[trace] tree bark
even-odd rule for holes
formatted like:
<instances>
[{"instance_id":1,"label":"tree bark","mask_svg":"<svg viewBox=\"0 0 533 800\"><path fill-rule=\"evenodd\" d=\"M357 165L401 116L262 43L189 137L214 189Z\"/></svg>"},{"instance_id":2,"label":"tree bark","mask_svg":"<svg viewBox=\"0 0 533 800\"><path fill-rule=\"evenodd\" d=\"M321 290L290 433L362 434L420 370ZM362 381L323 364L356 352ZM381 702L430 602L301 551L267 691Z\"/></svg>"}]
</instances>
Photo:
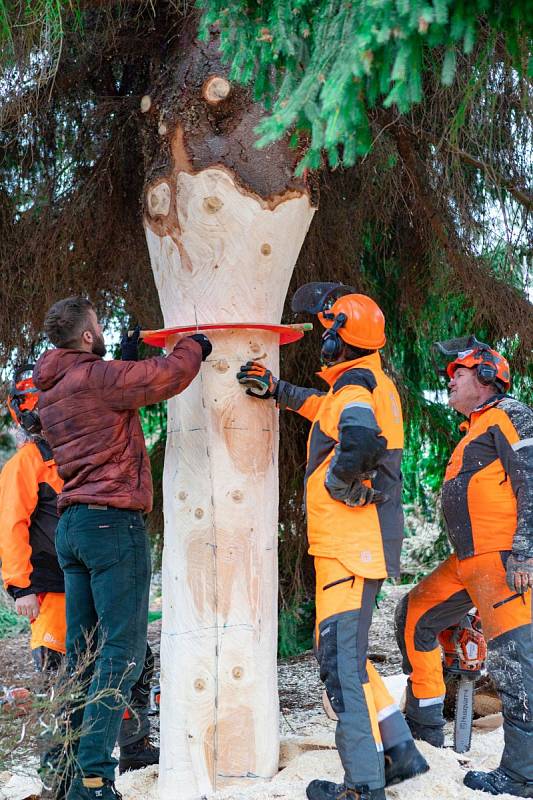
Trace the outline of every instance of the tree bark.
<instances>
[{"instance_id":1,"label":"tree bark","mask_svg":"<svg viewBox=\"0 0 533 800\"><path fill-rule=\"evenodd\" d=\"M198 798L220 788L226 779L268 778L277 772L279 743L276 671L277 626L278 420L274 403L249 399L234 378L241 363L256 358L278 372L278 335L264 331L228 331L210 334L214 349L190 388L169 403L164 483L163 620L161 648L161 725L160 796L166 800ZM148 179L145 197L145 231L165 325L244 322L279 323L290 276L315 209L307 182L292 177L298 155L284 140L262 151L254 150L254 129L262 112L245 90L232 85L220 63L215 37L202 46L191 35L188 41L181 40L172 83L150 93L150 105L144 100L143 113L151 121L147 134Z\"/></svg>"}]
</instances>

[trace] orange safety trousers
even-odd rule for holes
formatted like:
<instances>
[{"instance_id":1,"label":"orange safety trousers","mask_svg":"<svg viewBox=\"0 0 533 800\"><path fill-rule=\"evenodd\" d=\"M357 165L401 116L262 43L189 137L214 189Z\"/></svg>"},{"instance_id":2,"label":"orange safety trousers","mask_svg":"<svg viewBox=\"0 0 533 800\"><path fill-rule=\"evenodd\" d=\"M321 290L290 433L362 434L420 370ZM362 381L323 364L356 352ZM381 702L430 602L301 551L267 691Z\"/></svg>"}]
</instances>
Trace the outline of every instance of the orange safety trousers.
<instances>
[{"instance_id":1,"label":"orange safety trousers","mask_svg":"<svg viewBox=\"0 0 533 800\"><path fill-rule=\"evenodd\" d=\"M499 603L515 594L506 585L506 573L501 552L491 552L460 560L453 554L409 592L401 605L404 611L397 614L397 628L399 643L410 677L413 694L418 699L437 697L445 694L441 651L437 640L438 632L456 623L474 606L479 610L484 635L488 643L498 637L522 626L531 624L531 592L501 605Z\"/></svg>"},{"instance_id":2,"label":"orange safety trousers","mask_svg":"<svg viewBox=\"0 0 533 800\"><path fill-rule=\"evenodd\" d=\"M338 718L336 734L336 743L345 772L345 782L348 787L367 785L371 789L384 787L384 762L383 751L403 741L410 740L411 736L403 717L378 673L367 657L369 629L376 597L381 585L382 580L368 579L355 575L336 559L315 557L316 585L316 652L320 667L320 672L330 703Z\"/></svg>"},{"instance_id":3,"label":"orange safety trousers","mask_svg":"<svg viewBox=\"0 0 533 800\"><path fill-rule=\"evenodd\" d=\"M65 593L48 592L39 596L40 602L40 610L38 616L31 623L31 635L30 646L32 650L42 647L64 654L66 650L65 644L66 636L66 616Z\"/></svg>"},{"instance_id":4,"label":"orange safety trousers","mask_svg":"<svg viewBox=\"0 0 533 800\"><path fill-rule=\"evenodd\" d=\"M474 605L478 609L488 646L487 668L494 681L502 702L504 739L501 767L516 780L533 784L533 652L532 591L518 597L507 587L505 564L510 551L482 553L462 560L452 555L402 599L396 611L397 639L404 658L403 670L410 675L407 688L406 716L417 723L432 726L444 726L442 711L445 690L441 654L437 639L440 631L458 622Z\"/></svg>"}]
</instances>

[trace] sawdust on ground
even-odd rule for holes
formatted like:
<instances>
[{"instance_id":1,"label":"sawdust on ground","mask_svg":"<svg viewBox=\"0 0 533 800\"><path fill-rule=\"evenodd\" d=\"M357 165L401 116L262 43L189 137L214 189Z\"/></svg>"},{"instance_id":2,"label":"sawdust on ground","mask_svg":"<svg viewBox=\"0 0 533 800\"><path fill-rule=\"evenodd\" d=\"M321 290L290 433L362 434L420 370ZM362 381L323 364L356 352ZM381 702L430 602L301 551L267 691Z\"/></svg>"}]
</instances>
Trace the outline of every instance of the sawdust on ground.
<instances>
[{"instance_id":1,"label":"sawdust on ground","mask_svg":"<svg viewBox=\"0 0 533 800\"><path fill-rule=\"evenodd\" d=\"M307 744L302 743L302 736L289 736L282 739L282 755L288 756L288 763L271 781L245 782L242 786L236 785L222 789L212 796L215 800L304 800L306 786L312 779L321 778L338 782L342 781L342 769L333 739L333 723L318 724L311 722L305 732ZM386 790L387 800L393 800L479 800L487 795L474 792L463 785L463 777L468 769L490 770L498 766L503 745L503 733L500 727L490 732L475 730L471 749L468 754L459 755L450 747L436 749L423 742L418 745L431 766L428 773ZM145 770L124 774L117 782L117 788L122 792L124 800L166 800L159 797L157 789L157 767L150 767ZM510 795L500 795L501 800L512 800Z\"/></svg>"},{"instance_id":2,"label":"sawdust on ground","mask_svg":"<svg viewBox=\"0 0 533 800\"><path fill-rule=\"evenodd\" d=\"M316 662L310 653L279 663L278 671L281 709L280 728L282 741L279 773L270 781L249 782L220 789L212 798L218 800L304 800L306 784L316 778L325 778L339 782L342 778L342 769L334 743L335 724L326 718L321 705L322 688ZM498 714L492 719L487 718L486 728L475 728L471 751L460 756L449 747L439 750L420 742L420 748L432 767L427 774L387 790L387 800L480 800L487 795L472 792L462 784L462 780L467 769L492 769L498 765L503 747L503 732L499 724L501 719ZM393 694L399 699L405 679L400 674L400 657L394 642L392 611L404 588L394 586L375 615L369 642L369 652L380 673L386 676ZM0 657L0 673L3 683L23 685L27 683L32 671L27 635L2 642ZM158 767L151 767L144 770L128 773L117 779L117 787L126 800L168 800L159 797L157 789ZM0 773L0 800L22 800L29 795L23 791L28 785L32 770L11 770L19 774ZM160 623L153 623L149 628L149 640L155 654L158 669ZM159 718L152 717L152 734L155 741L159 739ZM511 796L501 795L502 800L510 800ZM25 783L21 771L27 774Z\"/></svg>"}]
</instances>

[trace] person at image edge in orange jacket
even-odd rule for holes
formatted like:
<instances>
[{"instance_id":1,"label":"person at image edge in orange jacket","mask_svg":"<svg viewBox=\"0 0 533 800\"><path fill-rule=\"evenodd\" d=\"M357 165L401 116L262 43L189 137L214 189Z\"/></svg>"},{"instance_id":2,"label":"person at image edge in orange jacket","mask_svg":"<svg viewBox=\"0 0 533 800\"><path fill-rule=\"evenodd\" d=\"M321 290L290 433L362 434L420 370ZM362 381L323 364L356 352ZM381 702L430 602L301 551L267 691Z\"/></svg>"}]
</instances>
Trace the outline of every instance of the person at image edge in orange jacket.
<instances>
[{"instance_id":1,"label":"person at image edge in orange jacket","mask_svg":"<svg viewBox=\"0 0 533 800\"><path fill-rule=\"evenodd\" d=\"M24 373L31 375L33 365L25 365L17 370L9 390L8 407L13 420L18 427L17 438L23 444L5 464L0 474L0 555L4 587L14 600L18 614L29 618L31 625L31 649L36 668L40 671L56 670L65 651L66 618L65 611L64 577L56 556L54 540L58 520L57 497L63 483L57 472L50 447L42 435L37 408L38 394L30 377L23 378Z\"/></svg>"},{"instance_id":2,"label":"person at image edge in orange jacket","mask_svg":"<svg viewBox=\"0 0 533 800\"><path fill-rule=\"evenodd\" d=\"M384 800L384 787L426 771L429 765L418 751L402 715L372 664L367 660L368 634L376 597L384 577L399 575L399 562L403 531L401 461L403 445L403 426L400 400L395 386L382 370L379 349L385 345L384 316L374 301L349 287L333 283L309 283L297 290L292 302L293 311L315 314L326 329L322 341L320 377L330 386L327 392L295 386L277 378L259 362L247 362L236 377L251 397L274 398L280 408L295 411L312 422L309 438L305 488L309 550L314 557L316 576L316 643L320 672L331 705L337 716L336 744L346 774L342 785L315 779L307 788L308 800Z\"/></svg>"},{"instance_id":3,"label":"person at image edge in orange jacket","mask_svg":"<svg viewBox=\"0 0 533 800\"><path fill-rule=\"evenodd\" d=\"M442 508L453 552L440 566L415 586L401 601L396 612L397 639L404 658L404 670L408 675L406 718L415 738L443 747L443 703L445 690L438 636L440 631L457 623L473 606L477 607L488 644L487 666L502 699L504 724L504 748L500 766L491 772L469 771L463 780L467 787L494 795L506 794L533 799L533 637L531 588L533 584L533 409L507 395L510 385L509 364L496 350L472 337L436 343L437 350L446 357L450 406L468 419L460 425L464 435L449 459L442 489Z\"/></svg>"}]
</instances>

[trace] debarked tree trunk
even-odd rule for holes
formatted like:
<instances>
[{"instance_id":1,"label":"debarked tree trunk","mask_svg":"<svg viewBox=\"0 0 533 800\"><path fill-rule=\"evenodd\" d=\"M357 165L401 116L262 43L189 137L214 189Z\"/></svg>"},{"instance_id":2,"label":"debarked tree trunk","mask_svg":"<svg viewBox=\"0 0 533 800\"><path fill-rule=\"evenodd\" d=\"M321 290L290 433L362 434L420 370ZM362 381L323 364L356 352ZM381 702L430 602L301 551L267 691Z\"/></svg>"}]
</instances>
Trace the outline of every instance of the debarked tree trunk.
<instances>
[{"instance_id":1,"label":"debarked tree trunk","mask_svg":"<svg viewBox=\"0 0 533 800\"><path fill-rule=\"evenodd\" d=\"M161 650L161 724L160 795L165 800L185 800L211 794L228 778L270 777L277 771L279 742L276 667L277 629L278 413L273 402L249 399L234 377L241 363L256 358L278 373L278 335L265 331L228 330L209 334L214 350L189 388L169 403L164 484L163 619ZM219 60L215 39L201 46L192 35L187 43L182 40L175 69L167 69L172 81L141 101L146 114L148 174L144 216L148 248L166 326L222 322L279 323L292 271L315 208L306 182L292 177L299 154L282 142L258 152L254 147L254 128L262 113L245 90L229 84Z\"/></svg>"}]
</instances>

